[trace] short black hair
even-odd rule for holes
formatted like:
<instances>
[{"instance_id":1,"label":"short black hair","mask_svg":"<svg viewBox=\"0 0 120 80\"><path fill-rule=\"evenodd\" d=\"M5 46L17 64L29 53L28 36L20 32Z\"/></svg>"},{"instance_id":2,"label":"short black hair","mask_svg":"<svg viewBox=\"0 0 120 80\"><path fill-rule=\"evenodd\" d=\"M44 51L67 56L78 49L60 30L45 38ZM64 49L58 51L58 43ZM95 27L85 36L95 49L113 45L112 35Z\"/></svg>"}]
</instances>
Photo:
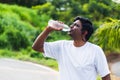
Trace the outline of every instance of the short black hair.
<instances>
[{"instance_id":1,"label":"short black hair","mask_svg":"<svg viewBox=\"0 0 120 80\"><path fill-rule=\"evenodd\" d=\"M85 37L85 38L87 42L94 31L94 29L91 21L87 18L81 17L82 16L78 16L74 19L74 23L77 19L78 20L82 23L82 31L86 31L87 29L88 33Z\"/></svg>"}]
</instances>

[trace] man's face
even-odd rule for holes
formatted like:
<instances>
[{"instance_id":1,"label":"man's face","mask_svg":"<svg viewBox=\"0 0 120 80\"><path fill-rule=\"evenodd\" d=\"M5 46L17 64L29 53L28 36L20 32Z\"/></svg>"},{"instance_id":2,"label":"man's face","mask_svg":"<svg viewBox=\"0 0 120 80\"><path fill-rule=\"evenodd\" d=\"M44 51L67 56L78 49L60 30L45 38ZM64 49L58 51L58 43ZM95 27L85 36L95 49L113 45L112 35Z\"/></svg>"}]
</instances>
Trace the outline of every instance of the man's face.
<instances>
[{"instance_id":1,"label":"man's face","mask_svg":"<svg viewBox=\"0 0 120 80\"><path fill-rule=\"evenodd\" d=\"M82 23L78 20L77 20L74 22L73 23L70 27L71 29L68 34L74 39L78 39L81 38L82 34L82 30L81 32L82 27Z\"/></svg>"}]
</instances>

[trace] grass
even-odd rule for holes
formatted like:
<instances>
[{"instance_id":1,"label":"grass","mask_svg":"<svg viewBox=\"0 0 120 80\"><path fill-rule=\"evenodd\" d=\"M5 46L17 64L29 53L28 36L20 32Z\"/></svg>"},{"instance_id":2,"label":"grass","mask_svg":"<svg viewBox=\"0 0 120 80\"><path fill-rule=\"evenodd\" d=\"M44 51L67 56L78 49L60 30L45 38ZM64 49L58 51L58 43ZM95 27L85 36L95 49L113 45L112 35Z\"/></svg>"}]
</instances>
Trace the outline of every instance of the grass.
<instances>
[{"instance_id":1,"label":"grass","mask_svg":"<svg viewBox=\"0 0 120 80\"><path fill-rule=\"evenodd\" d=\"M40 57L31 57L31 53L28 52L24 50L18 51L13 51L6 49L0 49L0 57L2 58L6 57L4 58L11 58L21 60L33 62L39 64L40 64L53 68L54 70L58 70L58 66L57 62L53 59L46 58ZM41 55L43 54L39 53L37 54L41 54Z\"/></svg>"}]
</instances>

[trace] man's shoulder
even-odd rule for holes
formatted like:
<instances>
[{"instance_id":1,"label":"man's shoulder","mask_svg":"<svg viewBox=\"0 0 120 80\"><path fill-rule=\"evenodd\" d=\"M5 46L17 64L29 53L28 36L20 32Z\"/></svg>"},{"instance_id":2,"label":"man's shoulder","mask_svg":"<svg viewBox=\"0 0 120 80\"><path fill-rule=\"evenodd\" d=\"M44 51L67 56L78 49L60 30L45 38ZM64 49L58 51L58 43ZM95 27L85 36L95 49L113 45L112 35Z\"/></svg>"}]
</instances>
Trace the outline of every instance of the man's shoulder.
<instances>
[{"instance_id":1,"label":"man's shoulder","mask_svg":"<svg viewBox=\"0 0 120 80\"><path fill-rule=\"evenodd\" d=\"M101 49L101 47L99 45L89 42L88 43L91 48L97 49Z\"/></svg>"},{"instance_id":2,"label":"man's shoulder","mask_svg":"<svg viewBox=\"0 0 120 80\"><path fill-rule=\"evenodd\" d=\"M89 47L91 51L96 53L97 54L103 53L103 49L98 45L93 43L89 43Z\"/></svg>"}]
</instances>

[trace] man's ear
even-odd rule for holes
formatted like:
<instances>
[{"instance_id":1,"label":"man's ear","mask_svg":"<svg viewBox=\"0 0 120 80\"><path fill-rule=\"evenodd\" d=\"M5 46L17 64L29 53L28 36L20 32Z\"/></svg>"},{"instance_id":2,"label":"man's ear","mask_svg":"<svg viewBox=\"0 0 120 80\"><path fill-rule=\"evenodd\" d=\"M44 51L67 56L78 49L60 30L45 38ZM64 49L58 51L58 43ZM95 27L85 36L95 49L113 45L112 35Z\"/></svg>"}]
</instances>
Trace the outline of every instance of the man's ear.
<instances>
[{"instance_id":1,"label":"man's ear","mask_svg":"<svg viewBox=\"0 0 120 80\"><path fill-rule=\"evenodd\" d=\"M88 33L87 29L84 33L84 35L87 35Z\"/></svg>"},{"instance_id":2,"label":"man's ear","mask_svg":"<svg viewBox=\"0 0 120 80\"><path fill-rule=\"evenodd\" d=\"M81 33L84 35L84 36L88 34L88 31L86 30Z\"/></svg>"},{"instance_id":3,"label":"man's ear","mask_svg":"<svg viewBox=\"0 0 120 80\"><path fill-rule=\"evenodd\" d=\"M82 32L82 40L85 41L86 41L86 38L85 38L88 33L88 31L86 30Z\"/></svg>"}]
</instances>

